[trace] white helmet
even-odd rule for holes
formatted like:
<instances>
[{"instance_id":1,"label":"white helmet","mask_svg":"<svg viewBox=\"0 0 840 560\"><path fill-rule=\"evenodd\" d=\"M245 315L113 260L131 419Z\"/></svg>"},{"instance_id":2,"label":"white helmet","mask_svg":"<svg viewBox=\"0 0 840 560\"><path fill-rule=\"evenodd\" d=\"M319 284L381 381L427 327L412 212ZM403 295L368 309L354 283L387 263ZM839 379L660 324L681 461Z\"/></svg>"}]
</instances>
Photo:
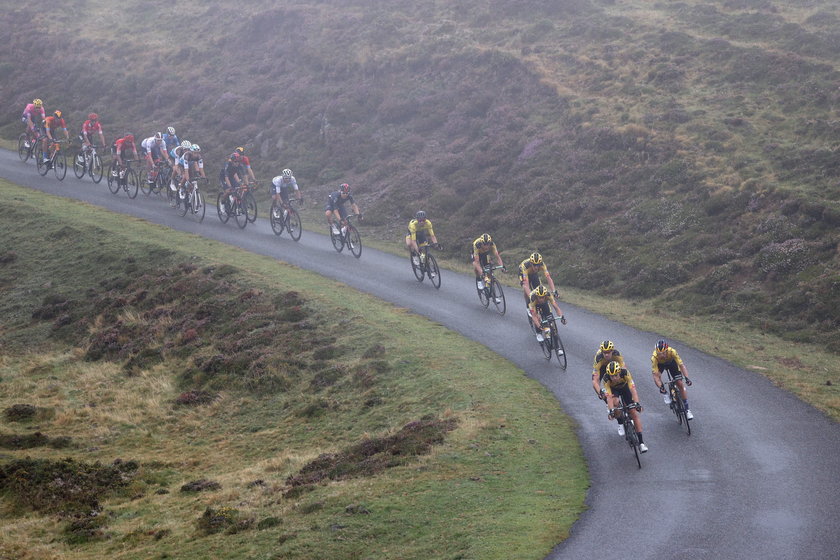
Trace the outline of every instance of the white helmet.
<instances>
[{"instance_id":1,"label":"white helmet","mask_svg":"<svg viewBox=\"0 0 840 560\"><path fill-rule=\"evenodd\" d=\"M181 143L181 147L186 148L190 148L191 146L191 142L188 140L183 140Z\"/></svg>"},{"instance_id":2,"label":"white helmet","mask_svg":"<svg viewBox=\"0 0 840 560\"><path fill-rule=\"evenodd\" d=\"M175 128L171 126L167 128L167 130L168 134L174 136L175 134Z\"/></svg>"},{"instance_id":3,"label":"white helmet","mask_svg":"<svg viewBox=\"0 0 840 560\"><path fill-rule=\"evenodd\" d=\"M290 177L292 176L292 172L291 170L287 168L282 171L282 175L285 177Z\"/></svg>"},{"instance_id":4,"label":"white helmet","mask_svg":"<svg viewBox=\"0 0 840 560\"><path fill-rule=\"evenodd\" d=\"M197 144L192 144L190 147L190 151L195 152L197 152L201 150L200 146Z\"/></svg>"},{"instance_id":5,"label":"white helmet","mask_svg":"<svg viewBox=\"0 0 840 560\"><path fill-rule=\"evenodd\" d=\"M155 140L162 140L162 133L160 132L156 132L154 136Z\"/></svg>"}]
</instances>

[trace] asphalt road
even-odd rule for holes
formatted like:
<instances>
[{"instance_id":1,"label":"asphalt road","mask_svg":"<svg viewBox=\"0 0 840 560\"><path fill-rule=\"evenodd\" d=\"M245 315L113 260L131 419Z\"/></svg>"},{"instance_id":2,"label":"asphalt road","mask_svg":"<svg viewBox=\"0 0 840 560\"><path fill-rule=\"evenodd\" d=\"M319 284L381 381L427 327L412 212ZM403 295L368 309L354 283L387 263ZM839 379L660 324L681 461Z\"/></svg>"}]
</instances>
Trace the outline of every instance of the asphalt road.
<instances>
[{"instance_id":1,"label":"asphalt road","mask_svg":"<svg viewBox=\"0 0 840 560\"><path fill-rule=\"evenodd\" d=\"M0 149L0 175L10 181L200 235L278 259L329 277L425 316L486 345L518 365L555 395L564 411L575 419L593 482L586 501L589 508L572 528L571 536L553 550L547 559L597 559L627 557L639 559L823 559L840 557L840 483L840 431L837 424L758 374L673 341L695 381L689 396L694 419L690 438L677 423L649 378L649 355L658 335L634 329L562 302L569 325L560 329L568 356L567 372L544 359L533 337L527 330L520 292L508 288L508 313L503 317L478 305L473 278L443 270L441 290L415 280L407 260L365 247L361 259L335 252L327 236L305 231L299 243L274 235L265 219L240 230L232 223L221 225L211 206L202 225L176 215L162 199L109 194L105 181L96 186L89 179L77 180L70 169L63 183L51 174L40 178L31 162L22 164L15 153ZM642 457L642 469L637 468L631 452L607 420L605 405L594 396L590 377L592 357L602 339L614 339L638 381L645 440L651 450Z\"/></svg>"}]
</instances>

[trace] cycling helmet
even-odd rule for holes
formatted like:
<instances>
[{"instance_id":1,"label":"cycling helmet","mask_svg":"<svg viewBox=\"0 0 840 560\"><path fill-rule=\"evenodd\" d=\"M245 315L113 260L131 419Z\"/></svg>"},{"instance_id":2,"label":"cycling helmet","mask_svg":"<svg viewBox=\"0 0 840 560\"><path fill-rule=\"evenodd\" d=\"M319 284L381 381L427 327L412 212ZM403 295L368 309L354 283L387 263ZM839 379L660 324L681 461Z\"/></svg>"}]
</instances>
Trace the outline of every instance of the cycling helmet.
<instances>
[{"instance_id":1,"label":"cycling helmet","mask_svg":"<svg viewBox=\"0 0 840 560\"><path fill-rule=\"evenodd\" d=\"M236 147L234 151L239 153L240 154L244 154L245 150L245 148L241 146L237 147Z\"/></svg>"},{"instance_id":2,"label":"cycling helmet","mask_svg":"<svg viewBox=\"0 0 840 560\"><path fill-rule=\"evenodd\" d=\"M198 144L192 144L190 147L190 151L194 152L198 152L202 150Z\"/></svg>"},{"instance_id":3,"label":"cycling helmet","mask_svg":"<svg viewBox=\"0 0 840 560\"><path fill-rule=\"evenodd\" d=\"M162 140L162 133L160 132L156 132L154 136L155 140Z\"/></svg>"},{"instance_id":4,"label":"cycling helmet","mask_svg":"<svg viewBox=\"0 0 840 560\"><path fill-rule=\"evenodd\" d=\"M343 194L349 194L350 192L350 188L349 184L345 183L344 183L340 185L340 192Z\"/></svg>"},{"instance_id":5,"label":"cycling helmet","mask_svg":"<svg viewBox=\"0 0 840 560\"><path fill-rule=\"evenodd\" d=\"M191 146L191 142L188 140L183 140L180 145L181 145L182 148L190 148Z\"/></svg>"},{"instance_id":6,"label":"cycling helmet","mask_svg":"<svg viewBox=\"0 0 840 560\"><path fill-rule=\"evenodd\" d=\"M666 351L669 347L668 343L663 339L661 339L657 341L656 348L657 351L662 352Z\"/></svg>"},{"instance_id":7,"label":"cycling helmet","mask_svg":"<svg viewBox=\"0 0 840 560\"><path fill-rule=\"evenodd\" d=\"M37 98L33 100L33 103L35 107L42 107L43 103L43 102L41 99Z\"/></svg>"},{"instance_id":8,"label":"cycling helmet","mask_svg":"<svg viewBox=\"0 0 840 560\"><path fill-rule=\"evenodd\" d=\"M124 140L130 143L134 143L134 141L135 139L133 134L129 133L124 136Z\"/></svg>"},{"instance_id":9,"label":"cycling helmet","mask_svg":"<svg viewBox=\"0 0 840 560\"><path fill-rule=\"evenodd\" d=\"M481 242L485 244L490 244L492 241L492 237L488 234L486 233L481 236Z\"/></svg>"},{"instance_id":10,"label":"cycling helmet","mask_svg":"<svg viewBox=\"0 0 840 560\"><path fill-rule=\"evenodd\" d=\"M287 168L282 171L282 175L285 177L290 177L292 176L292 172L291 170Z\"/></svg>"},{"instance_id":11,"label":"cycling helmet","mask_svg":"<svg viewBox=\"0 0 840 560\"><path fill-rule=\"evenodd\" d=\"M601 343L600 347L600 351L603 352L613 351L614 349L614 343L609 340L605 340Z\"/></svg>"},{"instance_id":12,"label":"cycling helmet","mask_svg":"<svg viewBox=\"0 0 840 560\"><path fill-rule=\"evenodd\" d=\"M98 114L94 113L92 113L88 115L88 119L94 121L99 119Z\"/></svg>"},{"instance_id":13,"label":"cycling helmet","mask_svg":"<svg viewBox=\"0 0 840 560\"><path fill-rule=\"evenodd\" d=\"M175 134L175 128L171 126L170 125L167 129L167 133L172 136L176 135Z\"/></svg>"},{"instance_id":14,"label":"cycling helmet","mask_svg":"<svg viewBox=\"0 0 840 560\"><path fill-rule=\"evenodd\" d=\"M542 264L543 260L541 254L536 252L530 255L529 260L531 264L537 265Z\"/></svg>"},{"instance_id":15,"label":"cycling helmet","mask_svg":"<svg viewBox=\"0 0 840 560\"><path fill-rule=\"evenodd\" d=\"M612 361L607 364L606 369L606 373L611 376L615 376L620 374L621 370L621 366L619 362L615 361Z\"/></svg>"},{"instance_id":16,"label":"cycling helmet","mask_svg":"<svg viewBox=\"0 0 840 560\"><path fill-rule=\"evenodd\" d=\"M56 118L61 118L62 114L63 113L59 110L55 110L54 113L53 113Z\"/></svg>"},{"instance_id":17,"label":"cycling helmet","mask_svg":"<svg viewBox=\"0 0 840 560\"><path fill-rule=\"evenodd\" d=\"M425 211L421 211L423 210L419 211L415 214L415 218L419 221L425 220L426 219L426 215Z\"/></svg>"},{"instance_id":18,"label":"cycling helmet","mask_svg":"<svg viewBox=\"0 0 840 560\"><path fill-rule=\"evenodd\" d=\"M545 297L548 295L548 291L544 285L539 285L535 290L535 292L536 296L541 297Z\"/></svg>"}]
</instances>

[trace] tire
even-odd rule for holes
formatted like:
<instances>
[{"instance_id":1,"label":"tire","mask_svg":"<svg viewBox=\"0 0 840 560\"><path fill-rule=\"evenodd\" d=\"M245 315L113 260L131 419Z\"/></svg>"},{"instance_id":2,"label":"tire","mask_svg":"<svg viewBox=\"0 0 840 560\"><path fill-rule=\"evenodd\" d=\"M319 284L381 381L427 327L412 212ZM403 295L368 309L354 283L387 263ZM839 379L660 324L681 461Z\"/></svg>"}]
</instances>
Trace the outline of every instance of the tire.
<instances>
[{"instance_id":1,"label":"tire","mask_svg":"<svg viewBox=\"0 0 840 560\"><path fill-rule=\"evenodd\" d=\"M255 199L251 192L247 192L243 200L244 207L246 212L246 217L249 223L254 223L257 217L257 204Z\"/></svg>"},{"instance_id":2,"label":"tire","mask_svg":"<svg viewBox=\"0 0 840 560\"><path fill-rule=\"evenodd\" d=\"M204 197L200 190L196 190L193 195L193 199L192 206L193 212L198 218L198 222L202 223L205 216L206 210L206 206Z\"/></svg>"},{"instance_id":3,"label":"tire","mask_svg":"<svg viewBox=\"0 0 840 560\"><path fill-rule=\"evenodd\" d=\"M31 157L32 153L31 148L26 148L26 143L28 136L25 132L19 136L18 141L18 155L22 162L26 162Z\"/></svg>"},{"instance_id":4,"label":"tire","mask_svg":"<svg viewBox=\"0 0 840 560\"><path fill-rule=\"evenodd\" d=\"M238 199L233 205L233 211L234 217L238 227L241 229L245 228L249 222L248 221L247 211L243 204L242 200Z\"/></svg>"},{"instance_id":5,"label":"tire","mask_svg":"<svg viewBox=\"0 0 840 560\"><path fill-rule=\"evenodd\" d=\"M67 162L66 153L60 150L54 155L53 160L53 169L56 177L59 181L63 181L66 176L67 172Z\"/></svg>"},{"instance_id":6,"label":"tire","mask_svg":"<svg viewBox=\"0 0 840 560\"><path fill-rule=\"evenodd\" d=\"M43 152L42 148L39 144L35 149L33 157L35 158L38 173L45 177L50 167L43 162Z\"/></svg>"},{"instance_id":7,"label":"tire","mask_svg":"<svg viewBox=\"0 0 840 560\"><path fill-rule=\"evenodd\" d=\"M144 195L148 197L152 193L154 185L150 185L148 182L148 171L144 170L143 172L137 172L140 177L140 182L139 187L141 191Z\"/></svg>"},{"instance_id":8,"label":"tire","mask_svg":"<svg viewBox=\"0 0 840 560\"><path fill-rule=\"evenodd\" d=\"M427 260L427 273L433 286L437 289L439 289L441 285L441 280L439 268L435 259L432 254L428 254L426 258Z\"/></svg>"},{"instance_id":9,"label":"tire","mask_svg":"<svg viewBox=\"0 0 840 560\"><path fill-rule=\"evenodd\" d=\"M180 216L185 216L189 208L191 195L185 194L184 198L180 198L181 192L181 187L176 192L175 196L177 196L180 203L177 208L177 211ZM186 189L186 186L183 188Z\"/></svg>"},{"instance_id":10,"label":"tire","mask_svg":"<svg viewBox=\"0 0 840 560\"><path fill-rule=\"evenodd\" d=\"M125 179L126 182L125 185L127 189L127 193L130 199L136 199L138 192L140 179L139 175L136 171L132 170L128 170Z\"/></svg>"},{"instance_id":11,"label":"tire","mask_svg":"<svg viewBox=\"0 0 840 560\"><path fill-rule=\"evenodd\" d=\"M490 296L492 299L498 313L504 315L506 311L506 302L503 289L500 283L493 277L491 284ZM496 299L500 300L497 303Z\"/></svg>"},{"instance_id":12,"label":"tire","mask_svg":"<svg viewBox=\"0 0 840 560\"><path fill-rule=\"evenodd\" d=\"M539 343L544 356L546 360L550 360L552 355L552 350L549 341L544 341Z\"/></svg>"},{"instance_id":13,"label":"tire","mask_svg":"<svg viewBox=\"0 0 840 560\"><path fill-rule=\"evenodd\" d=\"M302 227L299 213L291 207L285 221L286 228L292 239L296 242L300 240L302 233Z\"/></svg>"},{"instance_id":14,"label":"tire","mask_svg":"<svg viewBox=\"0 0 840 560\"><path fill-rule=\"evenodd\" d=\"M360 235L355 227L349 224L347 231L347 235L346 235L348 247L351 252L357 259L361 257L362 251L362 243Z\"/></svg>"},{"instance_id":15,"label":"tire","mask_svg":"<svg viewBox=\"0 0 840 560\"><path fill-rule=\"evenodd\" d=\"M230 217L225 208L224 203L225 195L224 191L218 193L216 205L217 205L217 213L220 220L223 224L227 223Z\"/></svg>"},{"instance_id":16,"label":"tire","mask_svg":"<svg viewBox=\"0 0 840 560\"><path fill-rule=\"evenodd\" d=\"M638 438L633 420L629 418L629 414L625 414L625 438L633 450L636 461L639 469L641 469L640 455Z\"/></svg>"},{"instance_id":17,"label":"tire","mask_svg":"<svg viewBox=\"0 0 840 560\"><path fill-rule=\"evenodd\" d=\"M553 337L553 351L557 359L558 364L561 369L566 370L567 366L567 359L562 341L555 325Z\"/></svg>"},{"instance_id":18,"label":"tire","mask_svg":"<svg viewBox=\"0 0 840 560\"><path fill-rule=\"evenodd\" d=\"M83 179L87 171L87 165L88 159L86 159L84 154L80 152L77 156L73 158L73 168L74 174L77 179ZM80 162L79 157L83 158Z\"/></svg>"},{"instance_id":19,"label":"tire","mask_svg":"<svg viewBox=\"0 0 840 560\"><path fill-rule=\"evenodd\" d=\"M330 238L333 245L337 252L341 253L344 247L344 243L343 236L340 234L337 235L333 233L331 226L328 226L329 230Z\"/></svg>"},{"instance_id":20,"label":"tire","mask_svg":"<svg viewBox=\"0 0 840 560\"><path fill-rule=\"evenodd\" d=\"M285 224L282 217L275 217L275 213L282 207L272 203L269 213L270 224L275 235L280 236L283 232L285 228Z\"/></svg>"},{"instance_id":21,"label":"tire","mask_svg":"<svg viewBox=\"0 0 840 560\"><path fill-rule=\"evenodd\" d=\"M484 287L480 289L476 287L479 299L481 303L484 308L488 308L490 301L490 291L489 287Z\"/></svg>"},{"instance_id":22,"label":"tire","mask_svg":"<svg viewBox=\"0 0 840 560\"><path fill-rule=\"evenodd\" d=\"M416 279L420 282L424 281L425 274L424 269L421 264L415 264L412 256L409 259L414 274Z\"/></svg>"},{"instance_id":23,"label":"tire","mask_svg":"<svg viewBox=\"0 0 840 560\"><path fill-rule=\"evenodd\" d=\"M93 182L97 184L101 182L103 176L104 168L101 159L98 155L93 155L89 161L89 166L88 171Z\"/></svg>"},{"instance_id":24,"label":"tire","mask_svg":"<svg viewBox=\"0 0 840 560\"><path fill-rule=\"evenodd\" d=\"M120 188L120 183L119 178L114 175L117 169L117 165L116 161L112 161L109 167L107 181L109 189L112 194L117 194Z\"/></svg>"},{"instance_id":25,"label":"tire","mask_svg":"<svg viewBox=\"0 0 840 560\"><path fill-rule=\"evenodd\" d=\"M161 193L164 189L168 189L172 170L169 166L164 166L159 172L155 182L155 190L157 194Z\"/></svg>"}]
</instances>

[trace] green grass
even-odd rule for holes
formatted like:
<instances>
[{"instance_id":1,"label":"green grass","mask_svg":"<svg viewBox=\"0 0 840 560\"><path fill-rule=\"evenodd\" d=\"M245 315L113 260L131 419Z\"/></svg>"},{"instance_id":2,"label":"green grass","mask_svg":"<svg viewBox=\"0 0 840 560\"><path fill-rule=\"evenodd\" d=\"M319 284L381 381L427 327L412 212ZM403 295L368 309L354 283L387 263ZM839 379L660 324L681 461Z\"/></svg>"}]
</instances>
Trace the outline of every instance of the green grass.
<instances>
[{"instance_id":1,"label":"green grass","mask_svg":"<svg viewBox=\"0 0 840 560\"><path fill-rule=\"evenodd\" d=\"M26 457L56 461L68 456L86 464L136 460L140 470L127 486L103 496L100 522L70 524L66 518L27 509L6 486L0 508L4 524L0 554L20 558L204 558L208 557L359 558L541 558L564 537L582 510L588 478L572 423L560 413L556 402L544 389L506 361L447 329L341 285L269 258L250 255L207 240L0 182L8 219L0 227L9 247L0 266L0 338L7 350L0 359L0 409L26 403L37 407L33 418L4 422L2 432L72 438L70 447L4 450L2 465ZM225 344L211 335L231 330L238 339L261 340L258 322L272 317L271 297L293 290L300 294L309 319L340 317L351 321L326 332L330 349L317 354L292 332L273 342L280 357L289 346L303 348L295 357L306 364L281 386L247 386L230 377L198 378L188 375L194 360ZM321 453L337 453L367 439L393 435L407 423L427 416L456 421L456 428L429 451L375 475L316 484L299 494L289 493L288 478ZM198 325L196 337L171 330L184 328L190 305L217 305L222 295L212 291L194 303L165 297L188 279L192 286L223 282L231 299L245 303L251 323L235 313L216 315L213 324ZM93 341L108 331L155 333L124 340L118 350L100 359L85 360ZM144 341L147 347L161 346L164 360L146 368L128 368L127 345ZM209 404L188 406L174 404L181 392L204 387L219 395ZM182 485L201 478L219 482L221 490L190 493L178 491ZM62 330L56 305L86 329ZM346 366L336 380L323 374ZM160 292L148 289L150 277L159 282ZM168 285L159 271L169 271L174 283ZM302 336L318 336L320 331L301 329ZM116 312L105 303L125 301ZM134 299L144 289L152 301ZM422 351L405 340L423 340Z\"/></svg>"}]
</instances>

